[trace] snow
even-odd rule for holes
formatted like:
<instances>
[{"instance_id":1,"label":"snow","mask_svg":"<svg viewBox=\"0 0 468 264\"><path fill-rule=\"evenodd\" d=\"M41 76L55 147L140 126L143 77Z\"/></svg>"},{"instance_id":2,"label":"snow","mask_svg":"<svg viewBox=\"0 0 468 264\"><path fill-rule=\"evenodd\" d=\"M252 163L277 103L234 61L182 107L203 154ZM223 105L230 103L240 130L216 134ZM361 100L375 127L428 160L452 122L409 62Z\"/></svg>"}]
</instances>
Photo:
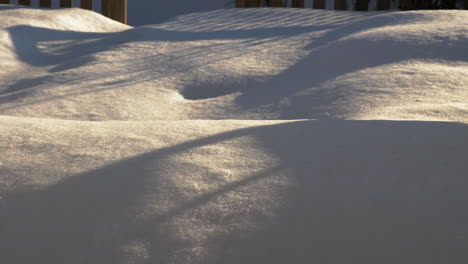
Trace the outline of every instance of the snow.
<instances>
[{"instance_id":1,"label":"snow","mask_svg":"<svg viewBox=\"0 0 468 264\"><path fill-rule=\"evenodd\" d=\"M468 11L360 12L302 9L225 9L182 15L160 24L132 27L120 24L93 12L78 9L41 10L0 6L0 213L0 263L342 263L351 260L357 263L467 263L468 223L468 162Z\"/></svg>"}]
</instances>

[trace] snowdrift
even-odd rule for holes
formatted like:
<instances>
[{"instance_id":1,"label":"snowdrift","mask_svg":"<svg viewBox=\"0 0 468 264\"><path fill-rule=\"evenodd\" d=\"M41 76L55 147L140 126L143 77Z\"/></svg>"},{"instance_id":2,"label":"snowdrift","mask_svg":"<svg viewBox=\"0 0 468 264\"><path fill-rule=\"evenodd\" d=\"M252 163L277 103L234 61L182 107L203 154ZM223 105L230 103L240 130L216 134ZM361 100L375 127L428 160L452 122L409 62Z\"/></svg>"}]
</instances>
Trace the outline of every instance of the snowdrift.
<instances>
[{"instance_id":1,"label":"snowdrift","mask_svg":"<svg viewBox=\"0 0 468 264\"><path fill-rule=\"evenodd\" d=\"M467 119L466 88L468 82L467 67L467 11L397 12L386 13L368 12L364 13L314 10L223 10L182 16L164 24L128 29L97 14L80 10L52 11L50 21L34 26L20 23L10 17L32 17L27 21L45 20L41 11L24 9L2 10L9 22L2 30L4 51L1 60L15 73L3 72L0 113L7 115L43 117L82 120L167 120L194 119L307 119L311 118L344 119L393 119L463 121ZM62 20L68 20L67 24L57 29ZM77 24L75 32L69 28Z\"/></svg>"},{"instance_id":2,"label":"snowdrift","mask_svg":"<svg viewBox=\"0 0 468 264\"><path fill-rule=\"evenodd\" d=\"M368 12L276 9L220 10L184 15L161 24L132 28L112 21L92 12L77 9L48 11L0 6L0 187L0 263L341 263L351 260L360 263L467 263L468 223L468 84L468 11Z\"/></svg>"},{"instance_id":3,"label":"snowdrift","mask_svg":"<svg viewBox=\"0 0 468 264\"><path fill-rule=\"evenodd\" d=\"M468 256L465 249L467 234L466 186L468 125L463 124L432 122L362 121L196 121L138 122L88 122L43 120L3 117L1 121L2 145L3 177L6 194L6 207L3 214L0 259L8 263L61 263L66 262L123 263L280 263L341 262L350 258L363 263L384 262L438 263L442 259L454 263L464 263Z\"/></svg>"}]
</instances>

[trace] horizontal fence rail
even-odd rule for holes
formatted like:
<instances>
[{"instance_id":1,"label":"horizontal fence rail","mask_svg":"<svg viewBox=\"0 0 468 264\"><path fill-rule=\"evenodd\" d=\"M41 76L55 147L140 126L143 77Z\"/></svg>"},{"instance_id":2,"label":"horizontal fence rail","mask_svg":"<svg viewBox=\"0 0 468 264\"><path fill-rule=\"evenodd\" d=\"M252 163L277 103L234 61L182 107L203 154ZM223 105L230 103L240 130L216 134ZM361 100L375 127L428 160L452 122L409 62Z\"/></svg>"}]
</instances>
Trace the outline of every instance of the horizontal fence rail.
<instances>
[{"instance_id":1,"label":"horizontal fence rail","mask_svg":"<svg viewBox=\"0 0 468 264\"><path fill-rule=\"evenodd\" d=\"M64 8L78 7L89 10L94 10L102 14L107 17L125 24L127 24L127 0L108 0L94 1L95 2L100 2L101 5L93 3L93 0L35 0L33 4L31 0L19 0L15 1L9 0L0 0L0 4L15 4L23 6L36 6L42 8L51 8L55 7Z\"/></svg>"},{"instance_id":2,"label":"horizontal fence rail","mask_svg":"<svg viewBox=\"0 0 468 264\"><path fill-rule=\"evenodd\" d=\"M376 0L376 6L373 7L377 10L391 10L392 5L401 10L439 9L468 9L468 0ZM305 8L305 0L234 0L234 6L237 8L266 7L282 7ZM369 11L370 0L355 0L351 1L345 0L334 0L334 10L346 10L350 9L360 11ZM312 4L312 8L317 9L326 9L326 0L309 0ZM352 2L350 7L348 5Z\"/></svg>"}]
</instances>

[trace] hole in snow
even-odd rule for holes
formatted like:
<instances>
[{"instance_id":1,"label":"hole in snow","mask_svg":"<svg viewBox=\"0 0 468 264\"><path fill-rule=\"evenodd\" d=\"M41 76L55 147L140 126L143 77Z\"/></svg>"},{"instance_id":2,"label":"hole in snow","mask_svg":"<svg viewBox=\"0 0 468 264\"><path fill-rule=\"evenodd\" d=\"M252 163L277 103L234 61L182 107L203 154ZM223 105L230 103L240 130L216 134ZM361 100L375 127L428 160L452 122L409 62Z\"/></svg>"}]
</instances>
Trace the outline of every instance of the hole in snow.
<instances>
[{"instance_id":1,"label":"hole in snow","mask_svg":"<svg viewBox=\"0 0 468 264\"><path fill-rule=\"evenodd\" d=\"M238 80L234 81L222 82L217 81L212 83L200 83L188 86L183 89L181 93L184 98L188 100L200 100L219 97L235 93L246 91L250 86L250 88L254 87L260 83L260 80L254 79L246 79L245 78Z\"/></svg>"},{"instance_id":2,"label":"hole in snow","mask_svg":"<svg viewBox=\"0 0 468 264\"><path fill-rule=\"evenodd\" d=\"M239 89L235 86L212 85L210 86L196 87L192 87L184 89L181 93L185 99L192 100L199 100L213 98L222 96L234 93L239 91Z\"/></svg>"}]
</instances>

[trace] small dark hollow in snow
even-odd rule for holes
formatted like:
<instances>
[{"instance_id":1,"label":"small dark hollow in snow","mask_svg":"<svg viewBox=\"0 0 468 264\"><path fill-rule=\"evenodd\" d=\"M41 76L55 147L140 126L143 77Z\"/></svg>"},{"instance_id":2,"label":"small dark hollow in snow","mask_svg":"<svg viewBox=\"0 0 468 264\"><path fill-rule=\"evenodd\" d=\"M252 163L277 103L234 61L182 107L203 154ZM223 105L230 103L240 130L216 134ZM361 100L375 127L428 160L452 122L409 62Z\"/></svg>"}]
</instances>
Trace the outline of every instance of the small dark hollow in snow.
<instances>
[{"instance_id":1,"label":"small dark hollow in snow","mask_svg":"<svg viewBox=\"0 0 468 264\"><path fill-rule=\"evenodd\" d=\"M247 86L247 81L241 81L237 82L231 82L223 83L219 82L213 83L201 83L185 87L181 92L184 98L188 100L200 100L219 97L231 94L238 92L241 92L245 90Z\"/></svg>"},{"instance_id":2,"label":"small dark hollow in snow","mask_svg":"<svg viewBox=\"0 0 468 264\"><path fill-rule=\"evenodd\" d=\"M258 87L265 82L265 77L255 77L247 78L243 78L233 79L221 81L205 82L201 82L190 85L185 87L180 93L185 99L190 100L200 100L219 97L225 95L243 92Z\"/></svg>"}]
</instances>

